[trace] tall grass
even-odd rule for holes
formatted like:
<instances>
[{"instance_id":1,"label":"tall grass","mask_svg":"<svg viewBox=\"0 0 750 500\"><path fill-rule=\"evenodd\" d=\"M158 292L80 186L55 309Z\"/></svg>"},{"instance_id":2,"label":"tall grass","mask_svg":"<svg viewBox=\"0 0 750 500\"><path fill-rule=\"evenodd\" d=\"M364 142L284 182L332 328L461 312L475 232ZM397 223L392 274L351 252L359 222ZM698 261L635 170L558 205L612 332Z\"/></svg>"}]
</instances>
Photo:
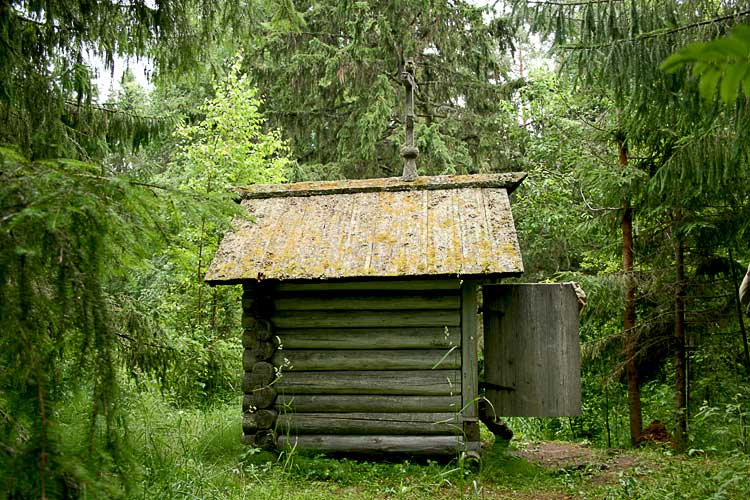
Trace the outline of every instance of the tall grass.
<instances>
[{"instance_id":1,"label":"tall grass","mask_svg":"<svg viewBox=\"0 0 750 500\"><path fill-rule=\"evenodd\" d=\"M176 499L317 499L324 500L385 498L392 499L559 498L750 498L750 459L747 455L707 454L697 449L694 457L673 455L667 450L637 450L626 452L633 458L634 466L618 473L608 481L592 480L597 474L605 475L607 455L603 450L594 455L592 466L557 469L539 466L520 457L513 447L494 445L483 450L481 465L471 467L458 457L444 461L426 460L366 461L327 457L311 452L282 452L279 456L241 444L240 403L236 401L201 409L178 409L157 391L142 388L126 401L124 409L128 417L120 427L127 448L105 456L86 456L85 430L90 423L79 418L88 400L84 397L73 398L63 412L58 435L62 443L77 452L80 462L68 464L71 483L70 497L89 498ZM99 467L86 467L93 460Z\"/></svg>"}]
</instances>

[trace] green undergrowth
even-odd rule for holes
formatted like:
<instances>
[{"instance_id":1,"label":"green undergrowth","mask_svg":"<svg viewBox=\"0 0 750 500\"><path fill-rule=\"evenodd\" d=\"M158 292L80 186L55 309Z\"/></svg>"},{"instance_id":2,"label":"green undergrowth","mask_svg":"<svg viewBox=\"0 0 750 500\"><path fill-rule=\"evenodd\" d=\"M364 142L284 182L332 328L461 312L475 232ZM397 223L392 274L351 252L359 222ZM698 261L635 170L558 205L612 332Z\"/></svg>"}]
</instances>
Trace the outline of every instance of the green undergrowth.
<instances>
[{"instance_id":1,"label":"green undergrowth","mask_svg":"<svg viewBox=\"0 0 750 500\"><path fill-rule=\"evenodd\" d=\"M646 500L677 499L683 500L700 499L733 499L742 500L750 498L750 459L747 455L733 454L725 454L709 457L666 456L662 453L652 453L650 465L644 466L636 466L631 470L618 474L617 483L606 490L606 494L597 497L587 496L587 498L621 499L636 498Z\"/></svg>"},{"instance_id":2,"label":"green undergrowth","mask_svg":"<svg viewBox=\"0 0 750 500\"><path fill-rule=\"evenodd\" d=\"M126 403L128 452L121 455L120 471L125 471L125 479L94 478L79 493L83 498L186 499L405 499L542 498L629 499L696 498L731 499L750 498L750 460L747 455L675 456L667 450L632 450L609 454L604 450L592 450L591 457L584 464L541 466L523 457L524 443L514 443L510 446L490 445L483 448L481 465L471 464L458 457L441 461L406 459L382 461L327 457L316 453L297 451L274 454L243 445L240 441L241 433L239 403L232 402L206 409L177 409L157 393L147 392ZM73 442L80 431L75 419L76 405L72 403L66 415L63 440Z\"/></svg>"}]
</instances>

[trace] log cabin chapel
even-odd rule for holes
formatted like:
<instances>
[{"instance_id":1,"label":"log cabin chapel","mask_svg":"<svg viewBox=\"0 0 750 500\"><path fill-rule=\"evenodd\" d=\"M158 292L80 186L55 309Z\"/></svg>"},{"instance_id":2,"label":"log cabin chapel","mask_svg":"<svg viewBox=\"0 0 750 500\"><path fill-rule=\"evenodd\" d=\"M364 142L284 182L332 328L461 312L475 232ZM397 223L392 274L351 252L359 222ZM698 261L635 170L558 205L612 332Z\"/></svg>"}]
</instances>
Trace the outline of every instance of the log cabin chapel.
<instances>
[{"instance_id":1,"label":"log cabin chapel","mask_svg":"<svg viewBox=\"0 0 750 500\"><path fill-rule=\"evenodd\" d=\"M462 450L478 452L478 291L483 283L487 395L498 415L562 415L580 412L580 355L578 350L577 303L572 287L560 285L489 285L502 277L517 276L524 271L508 195L522 180L523 174L422 177L410 182L398 178L251 186L239 191L250 218L237 221L220 246L205 278L211 284L243 284L244 440L249 443L270 448L290 445L335 452L369 453L452 454Z\"/></svg>"},{"instance_id":2,"label":"log cabin chapel","mask_svg":"<svg viewBox=\"0 0 750 500\"><path fill-rule=\"evenodd\" d=\"M526 176L520 173L417 177L409 96L407 92L407 144L401 151L406 161L404 177L252 186L236 190L250 217L236 220L233 228L224 238L204 279L212 285L242 284L244 366L243 439L249 444L274 450L291 446L339 453L437 455L479 452L479 324L484 323L484 395L494 416L546 416L580 414L580 360L576 295L570 285L552 284L515 285L495 284L503 278L519 276L524 269L508 196Z\"/></svg>"}]
</instances>

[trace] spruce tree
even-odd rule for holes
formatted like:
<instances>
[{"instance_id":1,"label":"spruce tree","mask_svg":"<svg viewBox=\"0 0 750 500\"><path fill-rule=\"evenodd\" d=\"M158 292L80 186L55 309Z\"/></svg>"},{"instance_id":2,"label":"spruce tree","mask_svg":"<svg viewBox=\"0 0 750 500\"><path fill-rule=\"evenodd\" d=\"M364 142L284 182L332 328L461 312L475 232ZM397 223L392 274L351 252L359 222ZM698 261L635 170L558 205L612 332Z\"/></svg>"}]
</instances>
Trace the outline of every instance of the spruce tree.
<instances>
[{"instance_id":1,"label":"spruce tree","mask_svg":"<svg viewBox=\"0 0 750 500\"><path fill-rule=\"evenodd\" d=\"M162 243L163 236L179 211L207 214L207 199L159 187L133 174L125 164L107 162L109 153L131 149L155 132L170 128L174 122L98 101L92 82L93 71L86 56L100 57L109 70L117 58L150 56L156 73L165 76L171 71L194 66L217 25L247 27L238 2L185 1L163 2L122 2L71 0L60 2L18 1L0 2L0 196L0 316L4 326L0 342L0 492L13 498L71 497L83 494L111 497L123 494L131 468L122 445L123 426L119 409L122 373L143 373L162 378L173 354L156 335L153 322L129 292L130 277ZM59 425L59 411L77 394L86 400L87 443L79 443Z\"/></svg>"},{"instance_id":2,"label":"spruce tree","mask_svg":"<svg viewBox=\"0 0 750 500\"><path fill-rule=\"evenodd\" d=\"M748 122L750 111L747 100L737 101L734 109L717 107L715 93L704 90L701 98L697 82L685 70L666 75L658 66L674 52L690 43L712 40L725 34L731 27L748 19L750 11L744 2L623 0L567 2L541 1L511 1L517 18L552 37L555 52L563 59L563 68L577 79L580 85L598 89L611 97L612 137L626 182L618 181L611 190L621 208L620 219L623 235L623 272L628 278L625 293L624 333L626 338L624 355L628 368L632 443L637 444L641 430L638 360L646 346L646 333L653 324L650 320L634 324L635 309L646 310L637 298L653 292L648 290L637 291L638 275L631 259L633 227L641 217L641 234L650 227L668 228L671 242L661 248L672 247L670 260L674 335L669 344L674 355L676 434L680 441L686 432L685 319L685 297L689 289L686 271L689 267L690 249L699 248L706 239L698 237L697 227L712 224L704 218L714 211L710 207L725 202L745 213L748 200L734 202L738 187L748 179ZM736 244L736 233L727 233L713 253ZM649 269L651 264L641 257L642 270Z\"/></svg>"},{"instance_id":3,"label":"spruce tree","mask_svg":"<svg viewBox=\"0 0 750 500\"><path fill-rule=\"evenodd\" d=\"M505 20L467 1L421 0L361 2L337 1L314 2L296 1L294 6L299 15L293 25L264 29L246 44L245 64L266 100L265 112L272 124L289 134L294 156L301 168L294 179L333 177L375 177L400 175L402 162L398 155L403 138L403 91L400 74L407 59L414 59L417 68L416 133L421 156L418 162L422 173L441 174L513 169L504 152L500 106L511 85L504 57L510 52L512 34Z\"/></svg>"}]
</instances>

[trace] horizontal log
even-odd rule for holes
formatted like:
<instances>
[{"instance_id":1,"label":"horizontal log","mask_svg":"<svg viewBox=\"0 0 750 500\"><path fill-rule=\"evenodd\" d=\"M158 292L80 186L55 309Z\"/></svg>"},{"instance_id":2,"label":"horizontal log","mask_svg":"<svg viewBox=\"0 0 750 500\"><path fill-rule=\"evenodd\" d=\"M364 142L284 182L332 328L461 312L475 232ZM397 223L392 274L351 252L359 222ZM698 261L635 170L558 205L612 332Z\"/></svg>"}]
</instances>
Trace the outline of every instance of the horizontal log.
<instances>
[{"instance_id":1,"label":"horizontal log","mask_svg":"<svg viewBox=\"0 0 750 500\"><path fill-rule=\"evenodd\" d=\"M267 386L274 380L273 378L269 379L267 376L259 374L254 374L251 372L245 372L243 378L243 393L250 393L255 390L262 387Z\"/></svg>"},{"instance_id":2,"label":"horizontal log","mask_svg":"<svg viewBox=\"0 0 750 500\"><path fill-rule=\"evenodd\" d=\"M256 408L260 409L264 409L272 407L277 396L276 390L272 387L267 386L254 389L251 394L252 400L252 405Z\"/></svg>"},{"instance_id":3,"label":"horizontal log","mask_svg":"<svg viewBox=\"0 0 750 500\"><path fill-rule=\"evenodd\" d=\"M270 316L271 312L273 311L274 305L272 297L263 295L264 296L257 296L243 297L242 302L243 309L249 314L255 317L262 318Z\"/></svg>"},{"instance_id":4,"label":"horizontal log","mask_svg":"<svg viewBox=\"0 0 750 500\"><path fill-rule=\"evenodd\" d=\"M368 291L377 290L460 290L460 282L458 279L446 280L435 279L437 280L375 281L328 282L304 283L290 283L286 282L277 284L273 293L290 292L319 291L327 290L334 291L346 290L359 291L364 290Z\"/></svg>"},{"instance_id":5,"label":"horizontal log","mask_svg":"<svg viewBox=\"0 0 750 500\"><path fill-rule=\"evenodd\" d=\"M408 371L294 371L282 372L282 376L274 385L279 394L380 394L403 395L448 395L461 394L461 372L457 370L412 370Z\"/></svg>"},{"instance_id":6,"label":"horizontal log","mask_svg":"<svg viewBox=\"0 0 750 500\"><path fill-rule=\"evenodd\" d=\"M378 327L427 327L460 326L460 314L458 310L423 310L401 311L379 311L361 310L356 312L350 311L280 311L275 313L272 318L272 322L277 329L292 328L355 328Z\"/></svg>"},{"instance_id":7,"label":"horizontal log","mask_svg":"<svg viewBox=\"0 0 750 500\"><path fill-rule=\"evenodd\" d=\"M265 361L271 358L276 350L276 338L274 341L266 340L268 341L260 340L256 340L253 344L252 349L254 356L257 360Z\"/></svg>"},{"instance_id":8,"label":"horizontal log","mask_svg":"<svg viewBox=\"0 0 750 500\"><path fill-rule=\"evenodd\" d=\"M261 362L269 362L274 356L278 352L275 346L276 340L273 342L266 342L258 341L254 342L252 348L245 348L243 351L243 369L246 371L251 371L256 363Z\"/></svg>"},{"instance_id":9,"label":"horizontal log","mask_svg":"<svg viewBox=\"0 0 750 500\"><path fill-rule=\"evenodd\" d=\"M247 348L243 350L243 355L242 359L243 365L243 369L246 371L251 371L257 360L256 359L252 350L252 349Z\"/></svg>"},{"instance_id":10,"label":"horizontal log","mask_svg":"<svg viewBox=\"0 0 750 500\"><path fill-rule=\"evenodd\" d=\"M456 345L460 345L460 331L458 327L429 327L425 328L369 328L347 329L290 329L278 330L276 333L283 348L288 349L429 349L449 348Z\"/></svg>"},{"instance_id":11,"label":"horizontal log","mask_svg":"<svg viewBox=\"0 0 750 500\"><path fill-rule=\"evenodd\" d=\"M253 317L254 320L251 326L246 328L244 332L247 335L251 335L258 339L263 340L267 340L273 337L273 327L269 320L264 319L260 319ZM245 316L247 316L247 312L244 312Z\"/></svg>"},{"instance_id":12,"label":"horizontal log","mask_svg":"<svg viewBox=\"0 0 750 500\"><path fill-rule=\"evenodd\" d=\"M272 358L273 365L281 367L282 371L313 371L318 370L331 371L354 370L406 370L459 369L461 365L461 350L457 348L442 350L318 350L293 350L285 349L277 351Z\"/></svg>"},{"instance_id":13,"label":"horizontal log","mask_svg":"<svg viewBox=\"0 0 750 500\"><path fill-rule=\"evenodd\" d=\"M251 434L264 429L270 429L274 427L277 419L277 412L274 410L261 409L254 412L248 412L243 415L243 432L246 434Z\"/></svg>"},{"instance_id":14,"label":"horizontal log","mask_svg":"<svg viewBox=\"0 0 750 500\"><path fill-rule=\"evenodd\" d=\"M277 441L277 445L279 449L294 447L300 449L317 450L330 453L377 454L402 454L428 456L443 456L456 454L463 449L463 439L457 436L397 436L375 435L344 436L330 435L311 435L289 436L280 435Z\"/></svg>"},{"instance_id":15,"label":"horizontal log","mask_svg":"<svg viewBox=\"0 0 750 500\"><path fill-rule=\"evenodd\" d=\"M271 385L277 377L274 367L270 363L264 362L258 362L252 367L252 371L245 371L243 383L244 392L249 393L258 388L264 386Z\"/></svg>"},{"instance_id":16,"label":"horizontal log","mask_svg":"<svg viewBox=\"0 0 750 500\"><path fill-rule=\"evenodd\" d=\"M250 348L243 349L243 369L246 371L251 371L256 363L261 362L266 362L269 358L257 356L254 350Z\"/></svg>"},{"instance_id":17,"label":"horizontal log","mask_svg":"<svg viewBox=\"0 0 750 500\"><path fill-rule=\"evenodd\" d=\"M280 434L336 434L341 435L364 434L411 435L455 435L461 432L456 413L298 413L281 415L277 420L276 430Z\"/></svg>"},{"instance_id":18,"label":"horizontal log","mask_svg":"<svg viewBox=\"0 0 750 500\"><path fill-rule=\"evenodd\" d=\"M460 297L459 293L446 294L445 292L436 294L427 292L402 294L354 294L349 292L335 294L327 293L309 293L302 295L282 296L275 299L275 311L304 310L430 310L453 309L457 310L460 306Z\"/></svg>"},{"instance_id":19,"label":"horizontal log","mask_svg":"<svg viewBox=\"0 0 750 500\"><path fill-rule=\"evenodd\" d=\"M416 396L394 395L278 395L276 399L276 407L281 414L293 412L298 413L357 412L368 413L439 412L458 412L461 408L461 396Z\"/></svg>"}]
</instances>

